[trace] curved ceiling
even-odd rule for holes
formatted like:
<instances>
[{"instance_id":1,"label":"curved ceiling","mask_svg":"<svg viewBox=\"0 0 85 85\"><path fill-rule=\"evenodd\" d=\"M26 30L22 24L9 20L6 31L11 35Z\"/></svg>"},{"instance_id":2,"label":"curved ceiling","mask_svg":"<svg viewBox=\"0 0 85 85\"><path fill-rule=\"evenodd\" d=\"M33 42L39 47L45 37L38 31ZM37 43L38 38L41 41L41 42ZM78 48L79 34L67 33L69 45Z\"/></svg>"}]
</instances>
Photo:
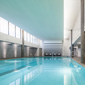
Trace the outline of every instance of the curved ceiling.
<instances>
[{"instance_id":1,"label":"curved ceiling","mask_svg":"<svg viewBox=\"0 0 85 85\"><path fill-rule=\"evenodd\" d=\"M63 10L64 3L63 0L0 0L0 16L4 18L12 23L16 25L22 29L35 36L43 40L63 40L63 28L64 30L63 23L64 22L63 19L64 15Z\"/></svg>"}]
</instances>

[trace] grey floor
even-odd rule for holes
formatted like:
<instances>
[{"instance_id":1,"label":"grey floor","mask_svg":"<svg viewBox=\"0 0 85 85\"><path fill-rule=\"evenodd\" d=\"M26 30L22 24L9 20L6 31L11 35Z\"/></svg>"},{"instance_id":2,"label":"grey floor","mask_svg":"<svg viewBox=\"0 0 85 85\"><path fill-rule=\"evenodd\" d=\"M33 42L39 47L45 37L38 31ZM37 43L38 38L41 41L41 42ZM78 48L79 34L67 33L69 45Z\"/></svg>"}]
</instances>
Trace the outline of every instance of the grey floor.
<instances>
[{"instance_id":1,"label":"grey floor","mask_svg":"<svg viewBox=\"0 0 85 85\"><path fill-rule=\"evenodd\" d=\"M71 58L80 64L85 67L85 64L81 63L81 57L73 57L75 58Z\"/></svg>"}]
</instances>

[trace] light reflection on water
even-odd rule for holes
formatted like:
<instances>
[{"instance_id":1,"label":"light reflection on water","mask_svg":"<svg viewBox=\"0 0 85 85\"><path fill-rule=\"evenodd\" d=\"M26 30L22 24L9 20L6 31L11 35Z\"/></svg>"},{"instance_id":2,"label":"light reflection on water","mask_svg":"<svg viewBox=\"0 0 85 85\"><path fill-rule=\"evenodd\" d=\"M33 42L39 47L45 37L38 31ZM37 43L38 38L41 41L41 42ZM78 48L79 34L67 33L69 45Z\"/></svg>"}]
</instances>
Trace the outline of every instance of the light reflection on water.
<instances>
[{"instance_id":1,"label":"light reflection on water","mask_svg":"<svg viewBox=\"0 0 85 85\"><path fill-rule=\"evenodd\" d=\"M83 85L85 84L84 79L85 81L85 69L80 65L74 61L70 61L72 60L70 58L66 58L65 56L65 58L61 57L60 58L54 57L56 58L50 57L44 57L40 58L31 58L15 59L7 60L2 62L1 60L0 64L1 62L0 67L3 69L0 69L1 74L4 74L0 76L0 85ZM21 62L16 62L19 61ZM8 63L11 62L10 64ZM10 68L12 69L7 69ZM79 80L82 79L81 81ZM12 72L9 72L10 71Z\"/></svg>"}]
</instances>

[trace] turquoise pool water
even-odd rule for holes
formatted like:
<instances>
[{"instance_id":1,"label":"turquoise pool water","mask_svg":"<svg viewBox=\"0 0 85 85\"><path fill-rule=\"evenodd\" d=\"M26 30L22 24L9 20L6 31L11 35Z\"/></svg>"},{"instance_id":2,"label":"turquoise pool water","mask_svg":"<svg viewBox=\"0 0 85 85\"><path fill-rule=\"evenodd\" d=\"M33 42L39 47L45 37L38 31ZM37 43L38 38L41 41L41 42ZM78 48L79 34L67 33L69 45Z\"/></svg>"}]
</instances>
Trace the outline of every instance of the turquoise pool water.
<instances>
[{"instance_id":1,"label":"turquoise pool water","mask_svg":"<svg viewBox=\"0 0 85 85\"><path fill-rule=\"evenodd\" d=\"M36 57L38 58L21 58L17 59L1 60L0 63L0 85L85 85L85 68L80 65L76 62L71 59L72 58L62 57L40 57L42 58Z\"/></svg>"}]
</instances>

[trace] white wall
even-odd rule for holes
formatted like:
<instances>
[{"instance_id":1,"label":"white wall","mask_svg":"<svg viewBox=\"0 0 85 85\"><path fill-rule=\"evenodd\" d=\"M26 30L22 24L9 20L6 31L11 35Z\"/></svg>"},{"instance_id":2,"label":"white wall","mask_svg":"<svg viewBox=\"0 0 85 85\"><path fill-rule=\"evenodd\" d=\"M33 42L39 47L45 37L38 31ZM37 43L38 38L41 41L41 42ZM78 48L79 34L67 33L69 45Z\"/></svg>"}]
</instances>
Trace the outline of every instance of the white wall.
<instances>
[{"instance_id":1,"label":"white wall","mask_svg":"<svg viewBox=\"0 0 85 85\"><path fill-rule=\"evenodd\" d=\"M78 16L76 18L72 31L72 36L73 40L72 38L72 45L80 36L81 31L80 28L81 30L81 25L80 12L79 12ZM69 48L71 45L71 31L69 34L69 38L68 39L64 39L63 44L63 56L70 56L70 52ZM79 54L80 56L80 53Z\"/></svg>"},{"instance_id":2,"label":"white wall","mask_svg":"<svg viewBox=\"0 0 85 85\"><path fill-rule=\"evenodd\" d=\"M22 44L22 40L18 38L5 34L0 32L0 41L6 41L12 43Z\"/></svg>"},{"instance_id":3,"label":"white wall","mask_svg":"<svg viewBox=\"0 0 85 85\"><path fill-rule=\"evenodd\" d=\"M70 42L69 41L71 40L67 39L64 39L63 44L63 49L62 47L63 51L62 54L63 52L63 56L70 56L70 51L69 46L70 48Z\"/></svg>"},{"instance_id":4,"label":"white wall","mask_svg":"<svg viewBox=\"0 0 85 85\"><path fill-rule=\"evenodd\" d=\"M73 39L73 43L72 41L73 44L80 36L81 30L81 22L80 15L80 11L79 13L76 20L74 24L73 31L73 37L72 35Z\"/></svg>"}]
</instances>

